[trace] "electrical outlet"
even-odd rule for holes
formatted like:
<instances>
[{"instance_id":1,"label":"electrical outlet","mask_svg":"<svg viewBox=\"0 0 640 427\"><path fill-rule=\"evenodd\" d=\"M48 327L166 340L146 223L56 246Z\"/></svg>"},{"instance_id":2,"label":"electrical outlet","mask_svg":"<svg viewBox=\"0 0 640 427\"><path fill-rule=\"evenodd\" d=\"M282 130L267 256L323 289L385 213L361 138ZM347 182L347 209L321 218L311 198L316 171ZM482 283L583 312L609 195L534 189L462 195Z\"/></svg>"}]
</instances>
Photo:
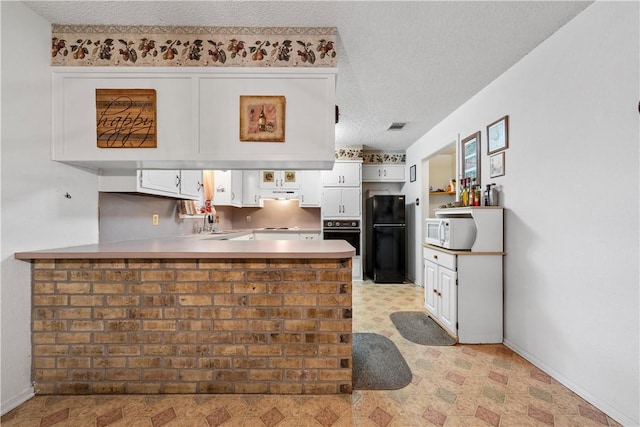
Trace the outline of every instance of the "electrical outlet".
<instances>
[{"instance_id":1,"label":"electrical outlet","mask_svg":"<svg viewBox=\"0 0 640 427\"><path fill-rule=\"evenodd\" d=\"M246 222L251 222L251 217L252 216L248 215L246 217Z\"/></svg>"},{"instance_id":2,"label":"electrical outlet","mask_svg":"<svg viewBox=\"0 0 640 427\"><path fill-rule=\"evenodd\" d=\"M157 214L153 214L152 217L152 222L153 226L158 226L159 224L159 215Z\"/></svg>"}]
</instances>

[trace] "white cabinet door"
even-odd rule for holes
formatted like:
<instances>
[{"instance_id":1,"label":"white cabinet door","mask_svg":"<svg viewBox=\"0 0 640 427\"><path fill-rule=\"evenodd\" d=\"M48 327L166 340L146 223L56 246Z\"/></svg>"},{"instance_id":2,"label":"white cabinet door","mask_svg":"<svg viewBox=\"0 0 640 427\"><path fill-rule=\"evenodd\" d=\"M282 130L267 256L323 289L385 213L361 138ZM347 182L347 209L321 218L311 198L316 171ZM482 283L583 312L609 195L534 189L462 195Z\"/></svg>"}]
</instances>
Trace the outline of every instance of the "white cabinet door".
<instances>
[{"instance_id":1,"label":"white cabinet door","mask_svg":"<svg viewBox=\"0 0 640 427\"><path fill-rule=\"evenodd\" d=\"M260 188L265 189L297 189L300 185L297 171L291 170L286 170L282 171L276 170L262 170L261 175Z\"/></svg>"},{"instance_id":2,"label":"white cabinet door","mask_svg":"<svg viewBox=\"0 0 640 427\"><path fill-rule=\"evenodd\" d=\"M405 172L406 168L405 165L389 165L384 167L383 172L383 178L387 181L405 182Z\"/></svg>"},{"instance_id":3,"label":"white cabinet door","mask_svg":"<svg viewBox=\"0 0 640 427\"><path fill-rule=\"evenodd\" d=\"M324 188L322 194L322 214L324 218L329 218L340 217L342 214L342 189L338 188Z\"/></svg>"},{"instance_id":4,"label":"white cabinet door","mask_svg":"<svg viewBox=\"0 0 640 427\"><path fill-rule=\"evenodd\" d=\"M322 171L322 186L361 186L361 170L362 166L360 162L335 162L332 171Z\"/></svg>"},{"instance_id":5,"label":"white cabinet door","mask_svg":"<svg viewBox=\"0 0 640 427\"><path fill-rule=\"evenodd\" d=\"M364 165L362 171L362 182L405 182L405 165Z\"/></svg>"},{"instance_id":6,"label":"white cabinet door","mask_svg":"<svg viewBox=\"0 0 640 427\"><path fill-rule=\"evenodd\" d=\"M299 201L300 207L320 207L321 205L320 171L301 171L297 173L300 175L300 197Z\"/></svg>"},{"instance_id":7,"label":"white cabinet door","mask_svg":"<svg viewBox=\"0 0 640 427\"><path fill-rule=\"evenodd\" d=\"M255 207L259 206L260 200L259 189L260 171L254 170L245 170L242 174L242 183L243 187L242 194L242 205L248 207Z\"/></svg>"},{"instance_id":8,"label":"white cabinet door","mask_svg":"<svg viewBox=\"0 0 640 427\"><path fill-rule=\"evenodd\" d=\"M212 204L215 206L227 206L231 205L231 171L224 171L214 170L214 182L213 197Z\"/></svg>"},{"instance_id":9,"label":"white cabinet door","mask_svg":"<svg viewBox=\"0 0 640 427\"><path fill-rule=\"evenodd\" d=\"M457 303L456 294L456 272L440 266L438 268L438 280L440 303L440 307L439 319L443 326L444 326L455 335L457 334L456 321L457 323L457 312L456 307Z\"/></svg>"},{"instance_id":10,"label":"white cabinet door","mask_svg":"<svg viewBox=\"0 0 640 427\"><path fill-rule=\"evenodd\" d=\"M438 265L425 259L424 262L423 278L424 288L424 299L425 307L428 311L437 316L439 312L438 303L439 299L437 293L438 292L437 285L437 273Z\"/></svg>"},{"instance_id":11,"label":"white cabinet door","mask_svg":"<svg viewBox=\"0 0 640 427\"><path fill-rule=\"evenodd\" d=\"M361 207L361 192L359 187L357 188L324 188L322 194L322 215L324 218L347 217L359 217L361 212L360 205Z\"/></svg>"},{"instance_id":12,"label":"white cabinet door","mask_svg":"<svg viewBox=\"0 0 640 427\"><path fill-rule=\"evenodd\" d=\"M180 180L179 170L140 170L140 188L144 190L149 190L149 194L178 195Z\"/></svg>"},{"instance_id":13,"label":"white cabinet door","mask_svg":"<svg viewBox=\"0 0 640 427\"><path fill-rule=\"evenodd\" d=\"M232 170L231 173L231 198L230 202L231 206L242 207L243 189L243 174L241 170Z\"/></svg>"},{"instance_id":14,"label":"white cabinet door","mask_svg":"<svg viewBox=\"0 0 640 427\"><path fill-rule=\"evenodd\" d=\"M360 188L342 188L342 217L359 217L361 213L361 193Z\"/></svg>"},{"instance_id":15,"label":"white cabinet door","mask_svg":"<svg viewBox=\"0 0 640 427\"><path fill-rule=\"evenodd\" d=\"M202 170L180 170L180 194L184 196L189 197L196 199L202 198L203 192Z\"/></svg>"}]
</instances>

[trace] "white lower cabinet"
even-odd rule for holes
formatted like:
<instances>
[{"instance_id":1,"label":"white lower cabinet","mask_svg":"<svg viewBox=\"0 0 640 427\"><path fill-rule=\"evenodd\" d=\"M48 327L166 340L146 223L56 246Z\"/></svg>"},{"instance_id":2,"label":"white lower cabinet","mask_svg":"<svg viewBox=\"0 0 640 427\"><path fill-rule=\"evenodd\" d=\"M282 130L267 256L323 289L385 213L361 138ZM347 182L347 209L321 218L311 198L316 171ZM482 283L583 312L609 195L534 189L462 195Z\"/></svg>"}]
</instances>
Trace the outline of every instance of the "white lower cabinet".
<instances>
[{"instance_id":1,"label":"white lower cabinet","mask_svg":"<svg viewBox=\"0 0 640 427\"><path fill-rule=\"evenodd\" d=\"M300 235L296 232L289 232L285 231L279 232L272 232L270 231L266 232L254 231L255 240L300 240Z\"/></svg>"},{"instance_id":2,"label":"white lower cabinet","mask_svg":"<svg viewBox=\"0 0 640 427\"><path fill-rule=\"evenodd\" d=\"M451 252L423 247L424 268L423 275L425 308L441 325L458 338L459 343L503 343L503 304L502 253Z\"/></svg>"},{"instance_id":3,"label":"white lower cabinet","mask_svg":"<svg viewBox=\"0 0 640 427\"><path fill-rule=\"evenodd\" d=\"M300 233L299 236L300 240L319 240L322 238L321 237L320 233Z\"/></svg>"}]
</instances>

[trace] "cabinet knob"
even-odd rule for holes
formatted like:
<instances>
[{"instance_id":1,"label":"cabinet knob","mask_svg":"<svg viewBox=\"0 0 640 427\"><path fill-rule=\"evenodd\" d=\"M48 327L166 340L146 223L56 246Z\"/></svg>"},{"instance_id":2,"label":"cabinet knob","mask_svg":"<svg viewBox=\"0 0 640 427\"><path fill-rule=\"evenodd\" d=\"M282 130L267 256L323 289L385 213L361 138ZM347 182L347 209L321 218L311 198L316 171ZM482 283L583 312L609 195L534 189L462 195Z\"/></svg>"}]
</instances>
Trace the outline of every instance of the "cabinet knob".
<instances>
[{"instance_id":1,"label":"cabinet knob","mask_svg":"<svg viewBox=\"0 0 640 427\"><path fill-rule=\"evenodd\" d=\"M438 258L438 256L437 255L433 255L433 259L437 260Z\"/></svg>"},{"instance_id":2,"label":"cabinet knob","mask_svg":"<svg viewBox=\"0 0 640 427\"><path fill-rule=\"evenodd\" d=\"M433 289L433 292L436 294L438 294L438 291L435 289Z\"/></svg>"}]
</instances>

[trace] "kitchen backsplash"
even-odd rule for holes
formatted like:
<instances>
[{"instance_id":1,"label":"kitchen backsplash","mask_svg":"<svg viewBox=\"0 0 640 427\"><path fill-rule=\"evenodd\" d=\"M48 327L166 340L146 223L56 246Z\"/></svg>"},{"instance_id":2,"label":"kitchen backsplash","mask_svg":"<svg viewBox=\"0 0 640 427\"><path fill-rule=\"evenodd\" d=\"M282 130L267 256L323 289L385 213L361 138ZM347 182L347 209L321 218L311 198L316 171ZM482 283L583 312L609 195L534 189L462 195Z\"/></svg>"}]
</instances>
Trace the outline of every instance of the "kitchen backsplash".
<instances>
[{"instance_id":1,"label":"kitchen backsplash","mask_svg":"<svg viewBox=\"0 0 640 427\"><path fill-rule=\"evenodd\" d=\"M134 194L112 193L99 193L99 242L142 239L195 233L198 226L202 226L203 218L183 219L178 217L176 199ZM282 201L265 200L263 208L237 208L225 206L217 206L216 211L219 216L219 229L243 229L273 227L295 227L320 230L321 222L320 208L300 208L297 200ZM159 215L159 226L152 226L152 217L155 213ZM251 221L247 223L247 216L251 216Z\"/></svg>"}]
</instances>

